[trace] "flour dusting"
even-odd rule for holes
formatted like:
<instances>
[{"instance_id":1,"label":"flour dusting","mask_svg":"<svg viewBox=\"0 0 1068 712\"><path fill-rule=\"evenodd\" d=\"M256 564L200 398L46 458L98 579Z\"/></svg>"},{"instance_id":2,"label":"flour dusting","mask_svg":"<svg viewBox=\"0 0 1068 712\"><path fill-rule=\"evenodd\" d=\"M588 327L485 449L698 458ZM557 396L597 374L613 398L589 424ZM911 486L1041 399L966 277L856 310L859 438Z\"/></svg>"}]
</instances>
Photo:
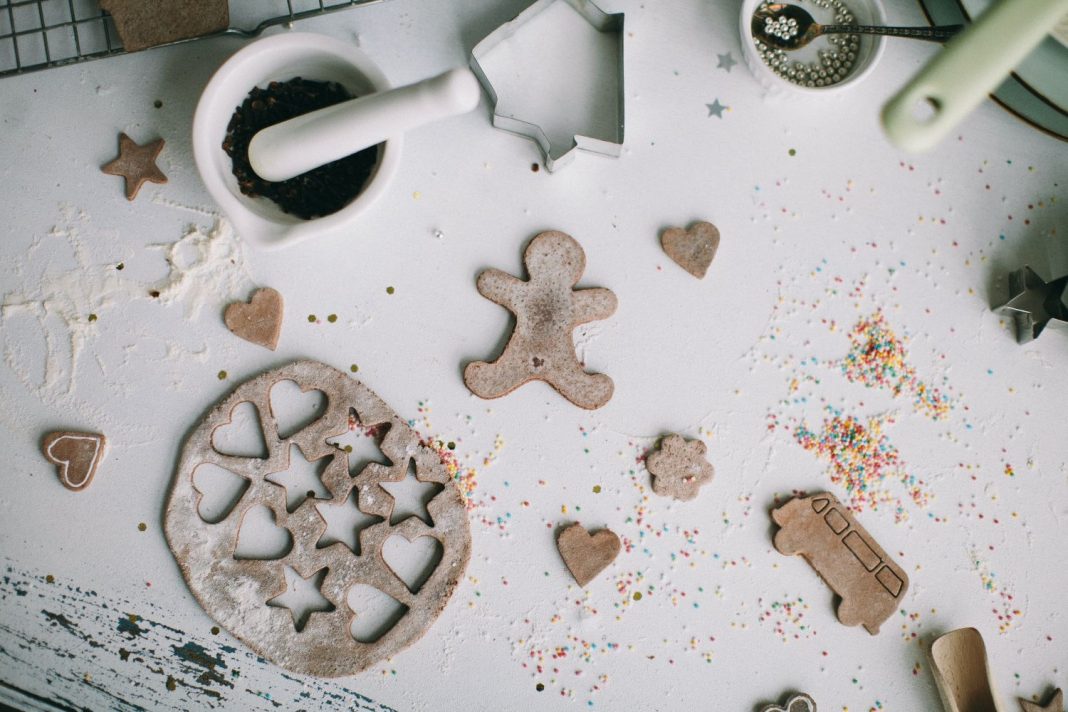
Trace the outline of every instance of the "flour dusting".
<instances>
[{"instance_id":1,"label":"flour dusting","mask_svg":"<svg viewBox=\"0 0 1068 712\"><path fill-rule=\"evenodd\" d=\"M162 251L168 270L163 279L148 283L124 276L113 261L92 258L89 247L101 242L98 235L81 236L89 220L84 212L63 211L67 225L53 227L46 237L34 239L22 258L7 267L19 283L0 297L0 330L3 334L3 361L25 388L49 404L74 394L82 355L99 331L97 323L118 308L139 301L154 301L163 305L182 304L186 321L195 320L205 305L218 305L235 296L250 282L244 246L226 219L216 216L210 229L196 224L175 242L147 246ZM94 360L104 375L106 366L97 353Z\"/></svg>"},{"instance_id":2,"label":"flour dusting","mask_svg":"<svg viewBox=\"0 0 1068 712\"><path fill-rule=\"evenodd\" d=\"M204 306L218 304L235 296L250 282L243 244L226 218L216 217L213 227L206 233L201 226L191 226L185 236L172 243L150 245L151 248L161 249L170 268L169 275L153 288L160 293L158 299L165 304L182 303L188 319L195 319Z\"/></svg>"}]
</instances>

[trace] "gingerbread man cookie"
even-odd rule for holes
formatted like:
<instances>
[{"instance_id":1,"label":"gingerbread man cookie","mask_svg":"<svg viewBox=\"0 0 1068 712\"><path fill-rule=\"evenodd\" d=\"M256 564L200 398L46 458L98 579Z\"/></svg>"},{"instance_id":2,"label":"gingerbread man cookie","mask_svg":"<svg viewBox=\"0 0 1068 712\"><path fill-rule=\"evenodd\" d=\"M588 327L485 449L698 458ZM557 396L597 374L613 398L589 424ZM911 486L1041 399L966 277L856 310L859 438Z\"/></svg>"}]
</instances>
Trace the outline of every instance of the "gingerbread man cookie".
<instances>
[{"instance_id":1,"label":"gingerbread man cookie","mask_svg":"<svg viewBox=\"0 0 1068 712\"><path fill-rule=\"evenodd\" d=\"M538 234L529 244L524 254L524 262L530 277L527 282L497 269L484 270L478 277L477 288L484 297L512 311L516 317L516 325L508 343L500 357L494 362L472 362L464 370L464 382L474 394L487 399L502 397L531 380L543 380L576 405L588 409L596 409L608 402L614 391L613 379L603 374L586 372L575 352L572 333L579 324L607 318L615 312L617 304L615 294L606 288L574 289L585 268L585 255L580 245L567 234L555 230Z\"/></svg>"}]
</instances>

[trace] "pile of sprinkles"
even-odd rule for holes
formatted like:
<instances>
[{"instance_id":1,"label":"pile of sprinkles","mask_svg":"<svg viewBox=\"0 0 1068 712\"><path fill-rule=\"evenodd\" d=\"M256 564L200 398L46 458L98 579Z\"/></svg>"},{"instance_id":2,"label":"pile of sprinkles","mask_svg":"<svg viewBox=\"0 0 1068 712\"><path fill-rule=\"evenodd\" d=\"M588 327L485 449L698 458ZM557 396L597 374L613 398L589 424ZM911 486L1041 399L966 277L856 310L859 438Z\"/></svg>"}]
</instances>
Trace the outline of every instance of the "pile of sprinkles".
<instances>
[{"instance_id":1,"label":"pile of sprinkles","mask_svg":"<svg viewBox=\"0 0 1068 712\"><path fill-rule=\"evenodd\" d=\"M841 362L841 371L848 380L861 383L870 388L879 388L889 390L895 398L904 395L911 396L915 410L935 420L945 419L954 404L939 388L930 386L918 378L915 368L907 362L907 351L903 342L887 324L883 313L877 310L873 315L859 320L849 335L851 346L850 352Z\"/></svg>"},{"instance_id":2,"label":"pile of sprinkles","mask_svg":"<svg viewBox=\"0 0 1068 712\"><path fill-rule=\"evenodd\" d=\"M463 463L457 454L458 446L463 441L460 437L451 438L443 436L424 436L419 428L420 424L425 432L433 432L429 417L431 408L429 400L422 400L417 403L417 413L422 419L421 424L412 418L407 422L416 432L420 439L420 443L433 450L438 456L450 477L456 483L463 497L468 512L479 512L479 518L484 527L496 529L502 534L507 533L507 527L512 517L511 512L493 514L488 511L497 501L497 497L493 494L477 497L480 471L493 465L503 450L505 441L501 434L496 434L491 452L480 457L481 468ZM472 419L468 415L465 420L469 424Z\"/></svg>"},{"instance_id":3,"label":"pile of sprinkles","mask_svg":"<svg viewBox=\"0 0 1068 712\"><path fill-rule=\"evenodd\" d=\"M903 504L885 489L885 480L890 477L904 485L914 504L926 509L933 495L927 490L924 482L907 473L897 448L892 445L883 431L884 422L893 422L889 419L871 418L865 423L850 415L844 415L832 408L828 408L832 417L825 419L819 432L812 431L804 421L794 429L794 437L799 445L831 463L830 475L832 482L845 488L848 496L848 506L852 511L877 510L881 506L892 505L895 511L895 521L899 523L908 519L908 513Z\"/></svg>"}]
</instances>

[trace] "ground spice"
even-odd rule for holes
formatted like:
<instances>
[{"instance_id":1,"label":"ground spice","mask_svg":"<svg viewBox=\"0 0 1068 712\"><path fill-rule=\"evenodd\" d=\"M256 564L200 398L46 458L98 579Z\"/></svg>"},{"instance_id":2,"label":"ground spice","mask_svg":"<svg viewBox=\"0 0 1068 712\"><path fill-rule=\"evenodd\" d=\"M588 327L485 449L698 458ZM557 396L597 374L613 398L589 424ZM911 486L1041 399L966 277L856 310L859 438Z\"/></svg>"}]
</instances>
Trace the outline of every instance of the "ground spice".
<instances>
[{"instance_id":1,"label":"ground spice","mask_svg":"<svg viewBox=\"0 0 1068 712\"><path fill-rule=\"evenodd\" d=\"M232 115L222 147L232 159L233 173L243 194L253 197L262 196L271 199L285 212L306 219L327 215L338 211L358 195L373 172L378 160L378 146L372 147L285 181L277 182L265 181L253 172L248 159L248 147L254 135L262 129L306 113L354 98L339 83L308 80L298 77L284 82L272 82L265 88L255 87Z\"/></svg>"}]
</instances>

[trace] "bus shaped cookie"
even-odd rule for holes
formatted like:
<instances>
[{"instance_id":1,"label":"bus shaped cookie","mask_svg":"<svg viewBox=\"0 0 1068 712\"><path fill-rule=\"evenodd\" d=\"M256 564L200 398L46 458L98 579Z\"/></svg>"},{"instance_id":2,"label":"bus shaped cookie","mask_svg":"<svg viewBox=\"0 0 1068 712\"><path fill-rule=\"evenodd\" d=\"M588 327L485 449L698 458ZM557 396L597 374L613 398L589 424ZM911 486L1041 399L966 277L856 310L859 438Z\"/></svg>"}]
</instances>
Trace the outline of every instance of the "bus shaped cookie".
<instances>
[{"instance_id":1,"label":"bus shaped cookie","mask_svg":"<svg viewBox=\"0 0 1068 712\"><path fill-rule=\"evenodd\" d=\"M881 625L897 608L908 587L908 577L833 494L821 493L805 497L799 497L772 511L772 518L781 528L774 537L775 548L784 555L802 555L841 599L837 612L838 621L847 626L862 624L871 635L877 634Z\"/></svg>"}]
</instances>

